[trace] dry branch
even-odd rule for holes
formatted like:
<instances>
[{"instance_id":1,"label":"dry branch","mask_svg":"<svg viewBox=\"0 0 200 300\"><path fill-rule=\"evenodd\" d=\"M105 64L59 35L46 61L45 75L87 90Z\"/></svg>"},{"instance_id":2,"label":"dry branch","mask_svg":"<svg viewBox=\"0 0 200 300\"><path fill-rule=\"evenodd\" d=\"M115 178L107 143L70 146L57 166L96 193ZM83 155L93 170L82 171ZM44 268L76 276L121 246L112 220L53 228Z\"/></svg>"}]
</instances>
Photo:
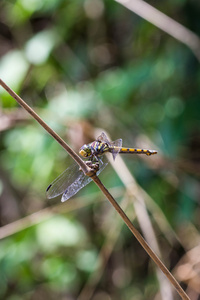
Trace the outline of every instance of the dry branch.
<instances>
[{"instance_id":1,"label":"dry branch","mask_svg":"<svg viewBox=\"0 0 200 300\"><path fill-rule=\"evenodd\" d=\"M170 272L147 243L134 226L123 210L121 208L113 197L99 179L84 162L66 143L65 141L61 139L59 135L50 128L35 112L32 108L31 108L11 89L0 79L0 85L33 117L52 137L63 147L80 166L86 175L90 176L92 179L107 198L124 221L130 230L136 238L147 253L165 275L175 288L181 297L181 298L185 300L189 300L190 299Z\"/></svg>"}]
</instances>

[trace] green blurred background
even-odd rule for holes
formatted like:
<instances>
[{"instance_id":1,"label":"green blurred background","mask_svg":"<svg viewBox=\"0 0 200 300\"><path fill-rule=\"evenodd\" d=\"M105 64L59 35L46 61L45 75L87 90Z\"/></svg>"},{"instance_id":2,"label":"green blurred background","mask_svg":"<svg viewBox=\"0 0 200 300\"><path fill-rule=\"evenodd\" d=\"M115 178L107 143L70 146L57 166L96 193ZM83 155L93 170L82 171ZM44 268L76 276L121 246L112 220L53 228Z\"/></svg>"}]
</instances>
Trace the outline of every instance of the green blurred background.
<instances>
[{"instance_id":1,"label":"green blurred background","mask_svg":"<svg viewBox=\"0 0 200 300\"><path fill-rule=\"evenodd\" d=\"M200 224L199 211L200 188L199 183L200 167L200 77L199 62L190 49L115 1L89 0L10 1L0 1L0 77L34 109L39 115L77 151L85 143L94 140L95 129L101 128L110 134L112 140L122 138L125 146L158 149L158 156L146 157L128 155L123 158L130 171L145 194L144 198L160 249L163 261L181 283L192 299L200 299L200 264L199 231ZM167 298L161 292L162 282L157 278L155 266L95 185L91 183L66 203L60 204L60 198L46 200L45 191L50 182L69 166L72 160L62 148L1 88L0 93L0 233L0 299L16 300L21 299L125 299L179 299L175 291L172 297L169 285ZM200 1L177 0L173 1L153 1L149 3L194 32L200 35ZM126 195L126 188L110 164L101 174L100 178L119 203L128 200L126 211L136 227L145 235L133 206L136 197Z\"/></svg>"}]
</instances>

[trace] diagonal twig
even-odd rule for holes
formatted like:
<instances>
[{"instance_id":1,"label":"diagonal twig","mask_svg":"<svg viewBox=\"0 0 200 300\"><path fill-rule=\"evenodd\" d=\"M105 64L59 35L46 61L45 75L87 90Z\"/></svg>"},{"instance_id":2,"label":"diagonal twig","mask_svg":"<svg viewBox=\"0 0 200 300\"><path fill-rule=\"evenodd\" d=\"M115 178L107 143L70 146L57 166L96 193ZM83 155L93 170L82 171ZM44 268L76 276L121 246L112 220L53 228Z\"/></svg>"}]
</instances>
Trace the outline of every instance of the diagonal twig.
<instances>
[{"instance_id":1,"label":"diagonal twig","mask_svg":"<svg viewBox=\"0 0 200 300\"><path fill-rule=\"evenodd\" d=\"M91 170L85 163L63 139L53 130L47 125L31 107L10 88L7 86L5 82L1 79L0 80L0 85L17 101L19 105L23 107L42 127L58 142L79 165L85 174L89 173L92 171Z\"/></svg>"},{"instance_id":2,"label":"diagonal twig","mask_svg":"<svg viewBox=\"0 0 200 300\"><path fill-rule=\"evenodd\" d=\"M200 40L199 36L181 24L169 17L165 14L160 11L149 4L142 0L114 0L117 2L121 4L141 17L146 20L153 24L176 39L188 46L193 52L199 62L200 60Z\"/></svg>"},{"instance_id":3,"label":"diagonal twig","mask_svg":"<svg viewBox=\"0 0 200 300\"><path fill-rule=\"evenodd\" d=\"M27 104L10 88L6 85L2 79L0 79L0 85L20 104L23 108L27 110L30 115L55 139L71 156L80 166L86 175L90 176L112 205L124 221L130 230L141 245L151 258L166 276L178 292L182 299L186 300L190 300L190 299L170 272L147 243L134 226L123 210L121 208L113 197L102 183L98 177L70 147L61 139L59 135L55 132L35 113L33 109L30 108L28 104Z\"/></svg>"},{"instance_id":4,"label":"diagonal twig","mask_svg":"<svg viewBox=\"0 0 200 300\"><path fill-rule=\"evenodd\" d=\"M118 213L124 221L130 230L141 245L151 258L161 270L167 277L182 298L182 299L186 300L190 300L190 299L187 295L173 276L170 272L147 243L134 226L130 220L115 200L106 188L101 182L99 178L96 175L92 177L93 180L98 186L107 198Z\"/></svg>"}]
</instances>

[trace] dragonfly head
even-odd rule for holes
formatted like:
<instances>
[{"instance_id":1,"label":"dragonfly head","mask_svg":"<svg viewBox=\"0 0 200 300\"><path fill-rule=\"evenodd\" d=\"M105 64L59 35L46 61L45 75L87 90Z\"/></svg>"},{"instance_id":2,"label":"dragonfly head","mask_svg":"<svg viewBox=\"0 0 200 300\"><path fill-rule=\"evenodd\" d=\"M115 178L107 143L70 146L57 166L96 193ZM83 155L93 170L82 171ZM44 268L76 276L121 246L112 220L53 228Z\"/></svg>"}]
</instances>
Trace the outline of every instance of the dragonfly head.
<instances>
[{"instance_id":1,"label":"dragonfly head","mask_svg":"<svg viewBox=\"0 0 200 300\"><path fill-rule=\"evenodd\" d=\"M81 156L86 157L91 156L92 152L91 154L91 147L88 146L90 145L85 144L80 148L79 153Z\"/></svg>"}]
</instances>

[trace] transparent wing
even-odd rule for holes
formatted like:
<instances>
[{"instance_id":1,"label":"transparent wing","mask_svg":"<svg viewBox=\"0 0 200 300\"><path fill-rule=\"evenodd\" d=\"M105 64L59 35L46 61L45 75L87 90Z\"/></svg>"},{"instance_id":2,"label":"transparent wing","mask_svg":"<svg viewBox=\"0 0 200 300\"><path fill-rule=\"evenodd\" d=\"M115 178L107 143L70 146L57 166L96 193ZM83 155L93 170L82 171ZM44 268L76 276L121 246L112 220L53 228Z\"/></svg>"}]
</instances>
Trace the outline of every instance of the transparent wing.
<instances>
[{"instance_id":1,"label":"transparent wing","mask_svg":"<svg viewBox=\"0 0 200 300\"><path fill-rule=\"evenodd\" d=\"M110 142L110 149L112 150L110 150L112 154L114 161L119 152L122 146L122 139L118 139L115 141Z\"/></svg>"},{"instance_id":2,"label":"transparent wing","mask_svg":"<svg viewBox=\"0 0 200 300\"><path fill-rule=\"evenodd\" d=\"M119 152L121 147L122 147L122 139L118 139L114 141L109 141L107 136L103 131L100 136L96 139L98 140L96 141L105 142L110 146L110 151L112 154L114 161L116 157Z\"/></svg>"},{"instance_id":3,"label":"transparent wing","mask_svg":"<svg viewBox=\"0 0 200 300\"><path fill-rule=\"evenodd\" d=\"M93 180L88 176L87 176L82 172L72 184L67 187L62 196L61 201L63 202L67 200L77 193L77 192L91 182Z\"/></svg>"},{"instance_id":4,"label":"transparent wing","mask_svg":"<svg viewBox=\"0 0 200 300\"><path fill-rule=\"evenodd\" d=\"M79 170L79 165L78 167L77 163L74 163L71 165L60 175L49 185L46 191L47 198L50 199L55 197L63 193L67 188L69 186L82 174L83 174L83 172Z\"/></svg>"},{"instance_id":5,"label":"transparent wing","mask_svg":"<svg viewBox=\"0 0 200 300\"><path fill-rule=\"evenodd\" d=\"M50 199L55 197L61 194L63 194L61 201L63 202L67 200L77 193L77 192L93 180L90 177L85 175L80 169L77 163L75 163L70 166L58 177L50 184L46 191L47 198ZM97 175L104 169L107 164L108 163L99 162L99 170L97 171Z\"/></svg>"},{"instance_id":6,"label":"transparent wing","mask_svg":"<svg viewBox=\"0 0 200 300\"><path fill-rule=\"evenodd\" d=\"M109 144L110 144L110 142L107 136L103 131L99 137L98 136L96 140L101 142L105 142Z\"/></svg>"},{"instance_id":7,"label":"transparent wing","mask_svg":"<svg viewBox=\"0 0 200 300\"><path fill-rule=\"evenodd\" d=\"M67 187L66 191L63 193L61 201L63 202L67 200L77 193L77 192L88 184L92 181L91 177L87 176L81 171L80 171L81 173L73 183ZM99 175L102 170L107 166L108 162L104 163L101 161L99 161L99 169L96 174Z\"/></svg>"},{"instance_id":8,"label":"transparent wing","mask_svg":"<svg viewBox=\"0 0 200 300\"><path fill-rule=\"evenodd\" d=\"M122 146L122 139L118 139L114 141L112 141L111 140L110 145L113 146L121 148Z\"/></svg>"}]
</instances>

